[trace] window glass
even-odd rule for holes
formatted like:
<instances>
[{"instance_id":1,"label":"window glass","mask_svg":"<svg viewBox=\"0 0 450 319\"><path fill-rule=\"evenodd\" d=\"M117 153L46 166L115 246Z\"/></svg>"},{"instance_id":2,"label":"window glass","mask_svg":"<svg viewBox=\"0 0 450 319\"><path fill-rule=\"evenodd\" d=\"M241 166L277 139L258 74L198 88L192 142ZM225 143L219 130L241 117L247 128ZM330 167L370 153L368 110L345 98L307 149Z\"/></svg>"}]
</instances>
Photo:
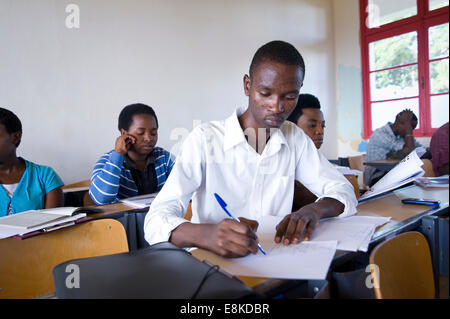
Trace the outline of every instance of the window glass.
<instances>
[{"instance_id":1,"label":"window glass","mask_svg":"<svg viewBox=\"0 0 450 319\"><path fill-rule=\"evenodd\" d=\"M443 95L431 96L431 124L432 128L438 128L444 124L449 121L449 97L448 93Z\"/></svg>"},{"instance_id":2,"label":"window glass","mask_svg":"<svg viewBox=\"0 0 450 319\"><path fill-rule=\"evenodd\" d=\"M394 122L396 115L405 109L411 109L417 117L419 119L417 129L419 128L420 119L419 108L419 102L418 98L412 98L414 99L409 99L397 101L380 102L371 104L372 128L374 130L384 125L388 122Z\"/></svg>"},{"instance_id":3,"label":"window glass","mask_svg":"<svg viewBox=\"0 0 450 319\"><path fill-rule=\"evenodd\" d=\"M417 96L419 95L418 84L418 69L417 65L411 65L413 66L403 67L371 73L370 77L371 95L371 100L376 101L401 98Z\"/></svg>"},{"instance_id":4,"label":"window glass","mask_svg":"<svg viewBox=\"0 0 450 319\"><path fill-rule=\"evenodd\" d=\"M369 44L370 69L371 71L383 69L417 62L417 54L418 50L417 41L417 32L414 31L396 36L373 42Z\"/></svg>"},{"instance_id":5,"label":"window glass","mask_svg":"<svg viewBox=\"0 0 450 319\"><path fill-rule=\"evenodd\" d=\"M385 24L389 23L413 16L417 15L417 0L368 0L368 6L365 11L368 12L368 17L366 22L367 28L375 28Z\"/></svg>"},{"instance_id":6,"label":"window glass","mask_svg":"<svg viewBox=\"0 0 450 319\"><path fill-rule=\"evenodd\" d=\"M429 58L432 59L440 58L449 56L449 23L439 25L435 26L429 28Z\"/></svg>"},{"instance_id":7,"label":"window glass","mask_svg":"<svg viewBox=\"0 0 450 319\"><path fill-rule=\"evenodd\" d=\"M444 93L449 92L449 59L441 60L430 62L430 94Z\"/></svg>"},{"instance_id":8,"label":"window glass","mask_svg":"<svg viewBox=\"0 0 450 319\"><path fill-rule=\"evenodd\" d=\"M430 11L447 6L449 6L449 0L429 0L429 9Z\"/></svg>"}]
</instances>

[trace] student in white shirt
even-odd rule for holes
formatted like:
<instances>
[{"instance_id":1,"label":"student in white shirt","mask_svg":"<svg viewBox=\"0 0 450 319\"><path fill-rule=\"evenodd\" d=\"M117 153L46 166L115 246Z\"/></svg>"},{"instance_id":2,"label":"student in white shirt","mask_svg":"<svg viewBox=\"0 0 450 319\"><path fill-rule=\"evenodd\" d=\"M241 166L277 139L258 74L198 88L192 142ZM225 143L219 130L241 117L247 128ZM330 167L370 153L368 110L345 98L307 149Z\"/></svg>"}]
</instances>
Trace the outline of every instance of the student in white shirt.
<instances>
[{"instance_id":1,"label":"student in white shirt","mask_svg":"<svg viewBox=\"0 0 450 319\"><path fill-rule=\"evenodd\" d=\"M151 244L167 240L180 247L197 247L209 250L226 257L239 257L258 252L257 239L254 230L247 225L255 226L260 218L266 215L285 216L276 229L275 242L282 242L286 245L298 243L302 240L308 240L319 219L334 216L346 216L354 214L357 202L351 184L317 150L313 142L295 124L285 121L295 106L303 83L305 68L302 56L292 45L281 41L272 41L258 49L252 61L249 74L244 76L244 90L249 99L248 109L238 109L226 120L212 122L197 126L185 140L177 161L165 185L151 205L144 224L145 238ZM318 201L291 213L295 179L299 181L318 196ZM246 223L239 223L227 217L215 199L214 193L219 194L228 204L227 208ZM189 223L183 217L192 197L192 219Z\"/></svg>"}]
</instances>

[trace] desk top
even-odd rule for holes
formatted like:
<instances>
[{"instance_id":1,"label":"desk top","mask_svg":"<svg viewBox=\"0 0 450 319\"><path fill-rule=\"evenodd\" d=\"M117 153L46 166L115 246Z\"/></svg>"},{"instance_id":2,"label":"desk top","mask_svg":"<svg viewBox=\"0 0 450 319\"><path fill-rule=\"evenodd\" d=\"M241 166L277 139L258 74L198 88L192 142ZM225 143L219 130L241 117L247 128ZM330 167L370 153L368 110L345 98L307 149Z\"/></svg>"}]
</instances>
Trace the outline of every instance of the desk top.
<instances>
[{"instance_id":1,"label":"desk top","mask_svg":"<svg viewBox=\"0 0 450 319\"><path fill-rule=\"evenodd\" d=\"M420 205L402 204L401 199L409 197L416 197L437 200L441 200L441 209L449 206L449 188L423 188L417 185L413 185L388 194L382 197L376 198L360 204L357 208L356 216L379 216L392 218L390 222L379 227L376 231L373 238L382 236L386 236L397 229L396 225L399 225L406 220L430 210L429 206ZM245 284L258 290L264 290L263 285L275 285L287 280L249 277L238 276ZM198 259L203 261L203 249L192 250L192 255ZM337 251L335 257L344 255L349 252Z\"/></svg>"}]
</instances>

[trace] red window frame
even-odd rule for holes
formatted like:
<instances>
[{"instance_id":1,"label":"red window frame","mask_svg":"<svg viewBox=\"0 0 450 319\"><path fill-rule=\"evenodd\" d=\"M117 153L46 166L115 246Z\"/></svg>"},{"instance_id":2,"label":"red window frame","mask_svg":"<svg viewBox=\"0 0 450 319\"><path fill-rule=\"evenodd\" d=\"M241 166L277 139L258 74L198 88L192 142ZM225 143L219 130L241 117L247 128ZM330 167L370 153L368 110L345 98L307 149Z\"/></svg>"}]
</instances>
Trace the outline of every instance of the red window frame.
<instances>
[{"instance_id":1,"label":"red window frame","mask_svg":"<svg viewBox=\"0 0 450 319\"><path fill-rule=\"evenodd\" d=\"M386 70L418 64L419 92L419 129L414 130L414 136L419 137L429 137L435 132L437 128L431 128L431 105L430 100L431 96L450 94L446 93L430 94L430 87L429 63L435 61L449 59L448 57L429 60L428 43L428 28L437 25L449 22L449 6L430 11L428 9L429 0L417 0L417 14L414 16L383 25L377 28L369 28L365 25L369 14L365 11L368 6L368 0L360 0L360 28L362 67L363 101L364 138L367 139L373 134L372 126L370 84L369 43L413 31L417 31L418 47L418 62L384 69L382 70ZM394 100L410 99L410 97Z\"/></svg>"}]
</instances>

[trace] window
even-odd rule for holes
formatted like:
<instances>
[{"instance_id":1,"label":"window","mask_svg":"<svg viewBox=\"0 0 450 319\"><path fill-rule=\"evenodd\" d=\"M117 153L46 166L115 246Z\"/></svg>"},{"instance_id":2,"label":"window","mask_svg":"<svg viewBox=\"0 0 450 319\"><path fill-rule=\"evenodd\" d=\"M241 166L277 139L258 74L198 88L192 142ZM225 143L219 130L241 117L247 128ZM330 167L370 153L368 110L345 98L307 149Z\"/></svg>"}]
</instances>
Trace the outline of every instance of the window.
<instances>
[{"instance_id":1,"label":"window","mask_svg":"<svg viewBox=\"0 0 450 319\"><path fill-rule=\"evenodd\" d=\"M364 109L364 137L368 139L374 130L395 119L395 115L405 108L411 109L419 117L418 125L413 134L417 137L431 136L437 128L449 121L449 0L360 0L361 20L361 41Z\"/></svg>"}]
</instances>

